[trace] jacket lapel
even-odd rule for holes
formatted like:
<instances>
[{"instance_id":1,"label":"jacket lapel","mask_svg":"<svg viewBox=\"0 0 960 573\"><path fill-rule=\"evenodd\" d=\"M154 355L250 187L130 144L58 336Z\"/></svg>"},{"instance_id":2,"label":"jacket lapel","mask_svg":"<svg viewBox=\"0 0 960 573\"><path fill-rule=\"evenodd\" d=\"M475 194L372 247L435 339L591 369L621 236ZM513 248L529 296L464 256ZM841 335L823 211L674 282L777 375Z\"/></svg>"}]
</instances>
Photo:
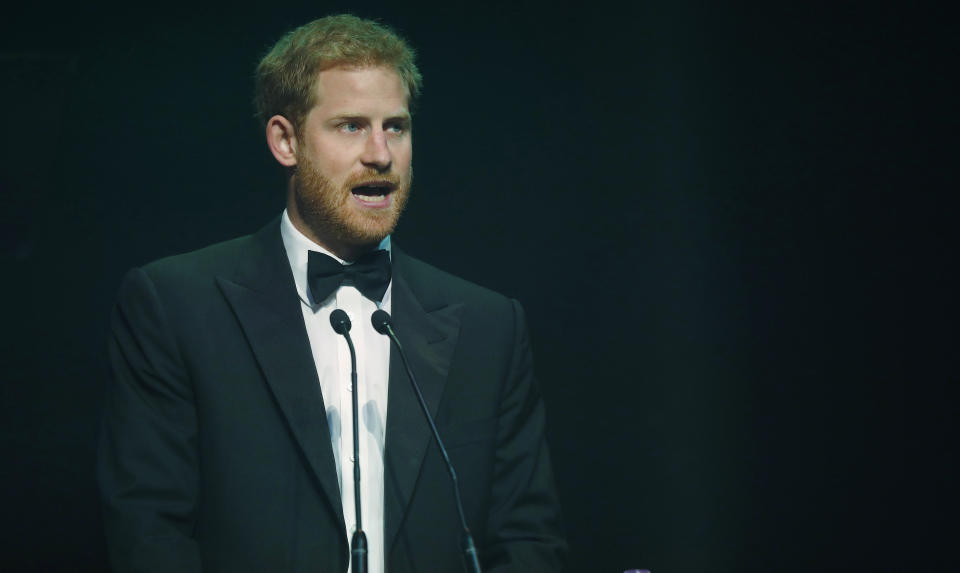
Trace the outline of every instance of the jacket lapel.
<instances>
[{"instance_id":1,"label":"jacket lapel","mask_svg":"<svg viewBox=\"0 0 960 573\"><path fill-rule=\"evenodd\" d=\"M276 220L252 237L253 251L240 264L232 276L217 277L217 283L233 309L265 378L333 512L339 519L343 534L341 546L346 551L347 543L338 481L322 395L296 289ZM439 295L423 274L422 264L394 248L393 259L392 309L395 328L431 414L436 417L459 334L462 303L451 303ZM396 349L391 347L389 371L388 405L384 468L385 554L388 558L412 495L427 449L433 438Z\"/></svg>"},{"instance_id":2,"label":"jacket lapel","mask_svg":"<svg viewBox=\"0 0 960 573\"><path fill-rule=\"evenodd\" d=\"M341 533L345 531L339 487L324 403L295 285L283 245L277 219L253 237L254 250L239 266L233 277L217 277L218 284L234 310L267 382L288 423L292 433L319 482L332 511L339 517ZM342 547L347 547L344 532Z\"/></svg>"},{"instance_id":3,"label":"jacket lapel","mask_svg":"<svg viewBox=\"0 0 960 573\"><path fill-rule=\"evenodd\" d=\"M392 306L395 329L432 416L436 416L459 334L462 303L450 303L437 295L420 274L420 263L411 259L394 247L393 264ZM414 489L426 451L433 437L397 351L392 346L390 356L387 421L384 466L385 555L388 559Z\"/></svg>"}]
</instances>

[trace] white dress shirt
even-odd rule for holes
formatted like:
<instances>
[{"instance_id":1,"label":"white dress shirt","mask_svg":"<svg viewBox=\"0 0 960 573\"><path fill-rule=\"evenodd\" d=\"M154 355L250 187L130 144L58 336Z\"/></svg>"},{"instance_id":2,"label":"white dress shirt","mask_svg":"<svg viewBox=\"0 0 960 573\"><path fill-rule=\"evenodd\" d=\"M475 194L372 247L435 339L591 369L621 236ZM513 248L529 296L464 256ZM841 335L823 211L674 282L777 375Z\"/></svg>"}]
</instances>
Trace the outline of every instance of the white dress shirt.
<instances>
[{"instance_id":1,"label":"white dress shirt","mask_svg":"<svg viewBox=\"0 0 960 573\"><path fill-rule=\"evenodd\" d=\"M354 286L342 286L325 300L313 300L307 281L308 250L319 251L345 263L329 251L313 242L295 228L285 209L281 223L281 234L301 302L301 307L322 392L339 482L348 543L356 527L354 498L351 363L347 341L332 329L328 316L335 309L344 309L353 324L350 332L357 356L359 415L362 525L368 541L368 572L384 573L383 461L386 420L390 340L374 330L370 318L379 305L364 297ZM379 307L390 313L392 280ZM386 237L379 247L390 252L390 238Z\"/></svg>"}]
</instances>

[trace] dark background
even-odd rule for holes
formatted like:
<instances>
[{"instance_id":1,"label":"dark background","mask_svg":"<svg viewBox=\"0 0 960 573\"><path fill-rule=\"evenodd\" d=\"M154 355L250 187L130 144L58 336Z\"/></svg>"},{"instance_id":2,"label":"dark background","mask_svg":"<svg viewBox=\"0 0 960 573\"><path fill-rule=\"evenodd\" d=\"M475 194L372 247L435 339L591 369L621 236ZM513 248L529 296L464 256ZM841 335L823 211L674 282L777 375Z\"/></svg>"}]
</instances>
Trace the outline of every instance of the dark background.
<instances>
[{"instance_id":1,"label":"dark background","mask_svg":"<svg viewBox=\"0 0 960 573\"><path fill-rule=\"evenodd\" d=\"M527 308L575 571L599 572L646 566L656 573L709 571L950 570L947 542L955 537L956 363L953 294L945 279L955 264L949 204L958 123L948 79L956 74L956 35L936 12L877 3L815 7L802 3L657 1L625 7L599 1L566 8L555 4L243 3L217 8L152 4L106 8L35 3L7 9L0 42L2 147L3 347L0 569L11 571L98 571L107 568L93 474L99 409L106 376L104 352L108 314L121 276L131 266L257 230L283 209L283 180L251 115L252 71L257 59L283 32L317 16L347 10L392 24L417 47L426 88L415 121L415 193L395 237L408 251L459 275L519 299Z\"/></svg>"}]
</instances>

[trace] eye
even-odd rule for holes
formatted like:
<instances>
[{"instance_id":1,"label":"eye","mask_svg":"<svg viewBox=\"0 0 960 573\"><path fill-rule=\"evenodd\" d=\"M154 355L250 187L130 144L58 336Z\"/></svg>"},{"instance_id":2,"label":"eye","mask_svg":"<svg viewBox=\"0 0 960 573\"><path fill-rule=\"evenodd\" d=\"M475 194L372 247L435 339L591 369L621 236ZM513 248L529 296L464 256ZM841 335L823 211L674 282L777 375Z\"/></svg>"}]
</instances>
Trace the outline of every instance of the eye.
<instances>
[{"instance_id":1,"label":"eye","mask_svg":"<svg viewBox=\"0 0 960 573\"><path fill-rule=\"evenodd\" d=\"M408 129L408 125L400 122L396 122L387 125L386 130L391 133L396 134L401 134L405 133Z\"/></svg>"},{"instance_id":2,"label":"eye","mask_svg":"<svg viewBox=\"0 0 960 573\"><path fill-rule=\"evenodd\" d=\"M359 124L351 121L352 122L346 122L342 123L338 126L340 131L347 133L354 133L360 131L361 128Z\"/></svg>"}]
</instances>

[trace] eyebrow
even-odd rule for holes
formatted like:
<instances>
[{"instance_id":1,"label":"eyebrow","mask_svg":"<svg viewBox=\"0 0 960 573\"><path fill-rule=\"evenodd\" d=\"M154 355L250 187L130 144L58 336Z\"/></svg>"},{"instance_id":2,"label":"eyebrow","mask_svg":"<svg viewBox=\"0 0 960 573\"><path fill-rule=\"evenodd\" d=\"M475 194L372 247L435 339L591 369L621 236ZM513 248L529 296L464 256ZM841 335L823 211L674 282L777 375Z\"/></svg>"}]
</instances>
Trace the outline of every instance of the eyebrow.
<instances>
[{"instance_id":1,"label":"eyebrow","mask_svg":"<svg viewBox=\"0 0 960 573\"><path fill-rule=\"evenodd\" d=\"M362 114L346 113L342 113L330 117L326 120L327 122L344 121L365 122L369 120L368 116ZM411 122L413 116L408 112L404 112L402 113L388 116L385 118L385 122L398 121Z\"/></svg>"}]
</instances>

